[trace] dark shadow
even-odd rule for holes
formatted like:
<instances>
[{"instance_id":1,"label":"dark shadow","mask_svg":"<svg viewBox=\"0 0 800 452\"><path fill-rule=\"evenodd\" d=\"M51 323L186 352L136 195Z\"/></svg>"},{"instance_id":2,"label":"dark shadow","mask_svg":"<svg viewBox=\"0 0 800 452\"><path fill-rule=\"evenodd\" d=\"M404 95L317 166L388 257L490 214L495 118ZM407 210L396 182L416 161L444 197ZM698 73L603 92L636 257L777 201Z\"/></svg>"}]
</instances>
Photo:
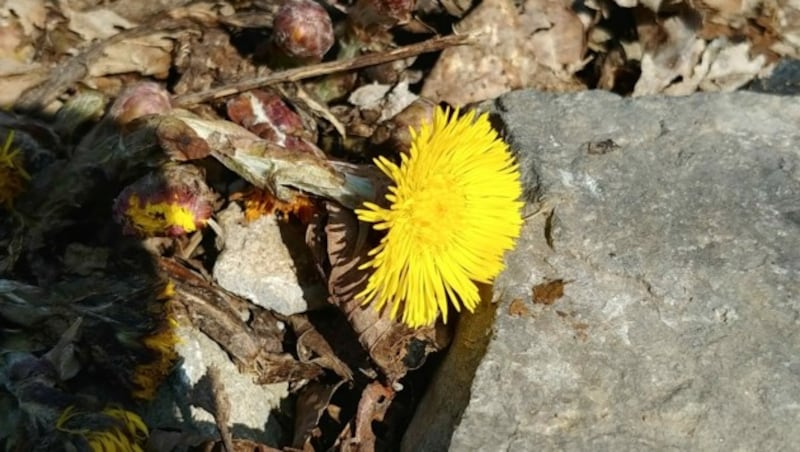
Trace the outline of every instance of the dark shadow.
<instances>
[{"instance_id":1,"label":"dark shadow","mask_svg":"<svg viewBox=\"0 0 800 452\"><path fill-rule=\"evenodd\" d=\"M472 380L492 337L491 332L495 317L497 305L491 302L491 286L480 285L481 301L478 305L474 313L460 316L450 348L431 377L430 384L421 400L409 425L402 438L402 451L448 451L453 431L458 425L471 397Z\"/></svg>"},{"instance_id":2,"label":"dark shadow","mask_svg":"<svg viewBox=\"0 0 800 452\"><path fill-rule=\"evenodd\" d=\"M325 284L315 266L313 257L305 241L306 227L295 218L284 218L276 212L278 225L282 240L293 262L296 271L297 279L305 300L310 310L314 310L326 306L327 292Z\"/></svg>"}]
</instances>

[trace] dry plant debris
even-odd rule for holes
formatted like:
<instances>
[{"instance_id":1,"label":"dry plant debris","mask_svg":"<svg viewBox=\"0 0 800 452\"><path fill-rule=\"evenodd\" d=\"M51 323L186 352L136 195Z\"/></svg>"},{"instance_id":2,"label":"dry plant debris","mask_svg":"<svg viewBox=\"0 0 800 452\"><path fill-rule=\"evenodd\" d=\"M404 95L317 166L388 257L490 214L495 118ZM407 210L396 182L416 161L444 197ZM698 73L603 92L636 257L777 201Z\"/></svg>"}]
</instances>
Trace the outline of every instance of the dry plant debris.
<instances>
[{"instance_id":1,"label":"dry plant debris","mask_svg":"<svg viewBox=\"0 0 800 452\"><path fill-rule=\"evenodd\" d=\"M395 449L407 417L394 414L420 396L416 382L429 355L447 349L452 331L447 306L472 308L479 301L471 281L490 282L519 229L520 188L511 156L483 116L445 117L439 103L460 109L520 87L562 91L600 88L626 95L667 94L733 90L768 72L780 57L797 58L800 47L800 15L794 4L769 1L759 3L613 0L418 0L319 2L308 0L26 1L0 5L0 220L0 424L0 445L5 450L61 449L156 450L354 450ZM266 445L233 429L224 373L208 368L209 394L198 402L213 414L215 435L163 428L139 417L182 362L175 352L179 328L195 330L217 343L239 370L260 385L288 383L297 406L284 439ZM230 247L231 223L215 220L232 208L242 230L268 216L282 253L294 262L287 271L314 275L323 289L321 310L281 314L218 276L220 255L235 263L251 246ZM466 232L462 251L448 256L426 254L417 243L395 239L424 224L431 233L452 219L442 203L461 180L469 186L506 186L497 194L498 212L464 208L458 233L442 227L437 243ZM557 280L533 289L536 303L551 304L563 295L563 282ZM411 167L420 159L442 165L441 181ZM453 153L445 163L425 159L425 149ZM320 296L280 277L274 280L309 298ZM460 142L460 132L486 141L483 147ZM419 199L406 193L427 185L436 189ZM473 269L476 258L491 261L485 272ZM306 249L311 259L297 259L296 249ZM480 177L460 177L476 170Z\"/></svg>"}]
</instances>

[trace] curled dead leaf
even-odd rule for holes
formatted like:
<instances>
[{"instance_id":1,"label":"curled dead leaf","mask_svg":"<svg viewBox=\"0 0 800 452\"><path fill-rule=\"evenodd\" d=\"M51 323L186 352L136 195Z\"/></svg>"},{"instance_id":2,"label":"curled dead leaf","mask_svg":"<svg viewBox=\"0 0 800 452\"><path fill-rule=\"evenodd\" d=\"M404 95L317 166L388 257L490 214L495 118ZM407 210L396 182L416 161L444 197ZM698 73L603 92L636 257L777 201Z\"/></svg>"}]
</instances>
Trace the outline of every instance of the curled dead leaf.
<instances>
[{"instance_id":1,"label":"curled dead leaf","mask_svg":"<svg viewBox=\"0 0 800 452\"><path fill-rule=\"evenodd\" d=\"M297 355L302 362L314 363L321 367L331 369L344 380L353 380L352 370L341 360L336 355L330 345L304 314L298 314L292 316L288 319L297 337Z\"/></svg>"},{"instance_id":2,"label":"curled dead leaf","mask_svg":"<svg viewBox=\"0 0 800 452\"><path fill-rule=\"evenodd\" d=\"M328 214L325 230L327 239L327 253L330 269L328 277L329 301L338 307L345 314L360 342L373 361L390 382L395 382L401 378L409 371L420 367L430 353L441 350L448 345L450 338L449 329L440 324L413 329L390 317L390 309L383 309L379 311L368 305L364 305L355 296L364 288L368 278L368 272L358 268L366 259L369 248L366 244L367 235L362 224L360 225L354 213L334 203L326 203Z\"/></svg>"},{"instance_id":3,"label":"curled dead leaf","mask_svg":"<svg viewBox=\"0 0 800 452\"><path fill-rule=\"evenodd\" d=\"M376 450L376 436L373 425L382 422L390 405L395 396L395 392L390 386L385 386L379 382L371 382L364 390L358 405L355 422L354 437L349 439L341 445L343 451L359 451Z\"/></svg>"},{"instance_id":4,"label":"curled dead leaf","mask_svg":"<svg viewBox=\"0 0 800 452\"><path fill-rule=\"evenodd\" d=\"M322 368L315 364L297 361L289 354L283 352L283 331L279 326L283 323L270 312L247 303L215 286L174 260L160 258L159 263L161 268L175 284L176 300L182 307L182 312L196 327L226 350L239 367L255 374L258 384L266 384L285 381L293 382L314 379L322 373ZM254 317L248 324L242 320L242 308L252 312L248 315Z\"/></svg>"},{"instance_id":5,"label":"curled dead leaf","mask_svg":"<svg viewBox=\"0 0 800 452\"><path fill-rule=\"evenodd\" d=\"M311 447L310 441L319 422L322 416L329 407L331 399L336 391L341 387L345 380L341 380L336 383L332 384L313 382L303 388L297 398L294 431L294 437L292 441L292 447L297 449L308 450L307 447Z\"/></svg>"},{"instance_id":6,"label":"curled dead leaf","mask_svg":"<svg viewBox=\"0 0 800 452\"><path fill-rule=\"evenodd\" d=\"M533 302L537 304L551 305L564 296L564 287L566 283L564 280L560 279L549 281L534 286L532 290L533 298Z\"/></svg>"}]
</instances>

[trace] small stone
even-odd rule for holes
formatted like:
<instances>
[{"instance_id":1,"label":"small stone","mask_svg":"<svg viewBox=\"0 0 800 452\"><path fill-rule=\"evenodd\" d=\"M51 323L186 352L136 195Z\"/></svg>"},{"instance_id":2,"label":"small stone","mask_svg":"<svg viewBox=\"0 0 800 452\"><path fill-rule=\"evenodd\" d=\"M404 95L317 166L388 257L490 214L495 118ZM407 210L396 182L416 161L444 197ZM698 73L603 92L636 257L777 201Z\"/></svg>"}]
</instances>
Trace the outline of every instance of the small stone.
<instances>
[{"instance_id":1,"label":"small stone","mask_svg":"<svg viewBox=\"0 0 800 452\"><path fill-rule=\"evenodd\" d=\"M246 221L239 205L233 204L218 215L218 220L224 232L224 246L214 266L213 274L220 286L262 307L288 316L325 305L327 293L315 271L312 259L301 234L288 224L279 223L273 215L263 215L252 221Z\"/></svg>"},{"instance_id":2,"label":"small stone","mask_svg":"<svg viewBox=\"0 0 800 452\"><path fill-rule=\"evenodd\" d=\"M212 396L204 378L210 366L214 366L219 370L221 385L231 404L229 423L240 437L269 444L278 444L282 442L284 433L273 413L279 412L281 403L288 395L288 382L261 385L254 382L254 375L241 373L225 351L213 340L197 329L181 325L176 331L179 341L174 348L180 357L178 366L147 410L144 417L150 428L194 430L203 435L217 437L218 433L213 414L202 407Z\"/></svg>"}]
</instances>

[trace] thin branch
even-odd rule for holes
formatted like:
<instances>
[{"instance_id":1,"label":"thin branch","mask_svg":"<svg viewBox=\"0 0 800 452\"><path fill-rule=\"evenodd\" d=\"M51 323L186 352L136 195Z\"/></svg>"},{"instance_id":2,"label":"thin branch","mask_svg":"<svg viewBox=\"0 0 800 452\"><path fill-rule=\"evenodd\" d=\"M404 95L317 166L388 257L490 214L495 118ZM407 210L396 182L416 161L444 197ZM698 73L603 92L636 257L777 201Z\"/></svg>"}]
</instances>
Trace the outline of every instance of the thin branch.
<instances>
[{"instance_id":1,"label":"thin branch","mask_svg":"<svg viewBox=\"0 0 800 452\"><path fill-rule=\"evenodd\" d=\"M169 32L192 26L196 23L188 19L173 19L169 18L160 21L154 25L141 26L122 31L106 39L93 44L80 53L59 64L58 68L54 69L47 80L23 92L14 105L15 110L34 112L41 111L71 86L85 78L89 73L90 67L103 56L107 48L118 43L159 32Z\"/></svg>"},{"instance_id":2,"label":"thin branch","mask_svg":"<svg viewBox=\"0 0 800 452\"><path fill-rule=\"evenodd\" d=\"M464 45L473 43L477 35L473 34L453 34L447 36L434 38L418 43L394 49L384 52L368 54L352 58L301 67L273 73L264 76L223 85L202 92L186 94L173 98L173 104L180 107L185 107L236 94L257 88L284 82L297 81L309 78L386 63L396 60L431 52L438 51L453 46Z\"/></svg>"}]
</instances>

